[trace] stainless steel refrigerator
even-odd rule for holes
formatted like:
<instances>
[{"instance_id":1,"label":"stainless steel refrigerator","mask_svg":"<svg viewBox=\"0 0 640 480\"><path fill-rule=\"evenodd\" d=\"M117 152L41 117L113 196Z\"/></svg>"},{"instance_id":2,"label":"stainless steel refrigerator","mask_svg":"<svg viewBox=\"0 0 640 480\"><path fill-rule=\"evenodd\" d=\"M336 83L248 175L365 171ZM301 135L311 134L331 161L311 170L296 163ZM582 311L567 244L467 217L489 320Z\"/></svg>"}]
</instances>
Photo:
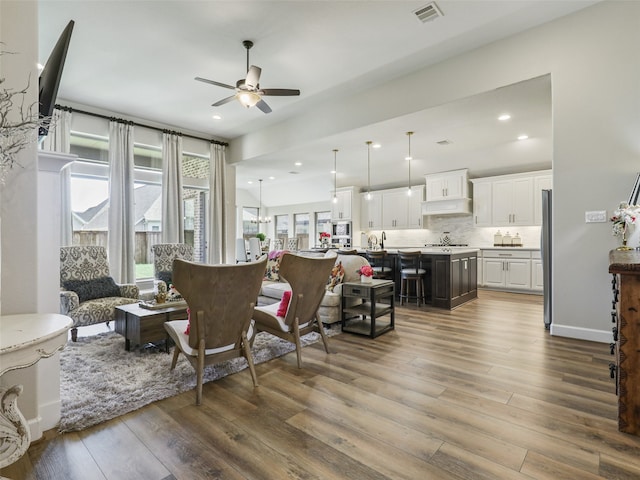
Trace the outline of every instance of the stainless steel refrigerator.
<instances>
[{"instance_id":1,"label":"stainless steel refrigerator","mask_svg":"<svg viewBox=\"0 0 640 480\"><path fill-rule=\"evenodd\" d=\"M544 318L544 322L545 328L549 329L552 322L552 234L552 190L542 190L542 217L541 240L541 255L543 271Z\"/></svg>"}]
</instances>

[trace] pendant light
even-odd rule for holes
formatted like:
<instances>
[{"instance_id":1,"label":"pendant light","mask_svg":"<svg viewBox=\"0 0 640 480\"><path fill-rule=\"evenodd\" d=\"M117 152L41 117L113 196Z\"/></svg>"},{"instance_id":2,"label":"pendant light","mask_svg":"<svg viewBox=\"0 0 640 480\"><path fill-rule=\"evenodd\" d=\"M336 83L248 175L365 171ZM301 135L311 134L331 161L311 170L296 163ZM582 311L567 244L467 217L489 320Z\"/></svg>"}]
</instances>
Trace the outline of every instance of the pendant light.
<instances>
[{"instance_id":1,"label":"pendant light","mask_svg":"<svg viewBox=\"0 0 640 480\"><path fill-rule=\"evenodd\" d=\"M333 149L334 155L334 190L333 203L337 203L338 199L337 198L337 155L338 149Z\"/></svg>"},{"instance_id":2,"label":"pendant light","mask_svg":"<svg viewBox=\"0 0 640 480\"><path fill-rule=\"evenodd\" d=\"M408 186L407 195L410 196L412 195L411 182L411 163L412 159L411 152L411 136L414 132L410 131L405 133L408 137L408 156L404 158L408 161L408 170L409 174L408 181Z\"/></svg>"},{"instance_id":3,"label":"pendant light","mask_svg":"<svg viewBox=\"0 0 640 480\"><path fill-rule=\"evenodd\" d=\"M370 171L370 152L372 141L369 141L365 142L367 146L367 165L368 185L366 198L367 200L371 200L371 192Z\"/></svg>"},{"instance_id":4,"label":"pendant light","mask_svg":"<svg viewBox=\"0 0 640 480\"><path fill-rule=\"evenodd\" d=\"M261 215L262 205L262 185L263 179L259 179L259 199L258 216L256 220L251 220L252 223L259 223L257 224L266 223L270 223L271 221L271 217L264 217L264 219Z\"/></svg>"}]
</instances>

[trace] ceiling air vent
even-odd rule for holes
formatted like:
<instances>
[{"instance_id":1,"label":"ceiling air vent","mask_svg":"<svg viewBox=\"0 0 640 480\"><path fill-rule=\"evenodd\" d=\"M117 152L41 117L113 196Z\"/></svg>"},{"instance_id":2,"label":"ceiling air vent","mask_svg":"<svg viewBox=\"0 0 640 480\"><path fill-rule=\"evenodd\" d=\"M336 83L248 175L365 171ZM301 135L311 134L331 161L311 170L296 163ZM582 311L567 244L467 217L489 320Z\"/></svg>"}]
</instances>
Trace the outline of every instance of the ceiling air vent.
<instances>
[{"instance_id":1,"label":"ceiling air vent","mask_svg":"<svg viewBox=\"0 0 640 480\"><path fill-rule=\"evenodd\" d=\"M445 140L447 139L435 142L439 145L443 145L442 146L446 145L450 145L452 142L449 140Z\"/></svg>"},{"instance_id":2,"label":"ceiling air vent","mask_svg":"<svg viewBox=\"0 0 640 480\"><path fill-rule=\"evenodd\" d=\"M434 1L418 9L413 12L421 23L425 23L443 15L441 11Z\"/></svg>"}]
</instances>

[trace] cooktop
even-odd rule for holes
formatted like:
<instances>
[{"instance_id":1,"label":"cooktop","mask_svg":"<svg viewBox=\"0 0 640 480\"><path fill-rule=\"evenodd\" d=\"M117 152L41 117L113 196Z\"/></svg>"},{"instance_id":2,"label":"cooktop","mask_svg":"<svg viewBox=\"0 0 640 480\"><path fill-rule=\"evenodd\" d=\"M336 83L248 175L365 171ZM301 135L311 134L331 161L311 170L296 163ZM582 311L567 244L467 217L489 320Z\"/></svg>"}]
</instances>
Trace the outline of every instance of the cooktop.
<instances>
[{"instance_id":1,"label":"cooktop","mask_svg":"<svg viewBox=\"0 0 640 480\"><path fill-rule=\"evenodd\" d=\"M457 244L451 243L447 244L441 243L435 243L431 244L425 244L425 246L430 247L448 247L446 246L453 247L465 247L469 245L467 244Z\"/></svg>"}]
</instances>

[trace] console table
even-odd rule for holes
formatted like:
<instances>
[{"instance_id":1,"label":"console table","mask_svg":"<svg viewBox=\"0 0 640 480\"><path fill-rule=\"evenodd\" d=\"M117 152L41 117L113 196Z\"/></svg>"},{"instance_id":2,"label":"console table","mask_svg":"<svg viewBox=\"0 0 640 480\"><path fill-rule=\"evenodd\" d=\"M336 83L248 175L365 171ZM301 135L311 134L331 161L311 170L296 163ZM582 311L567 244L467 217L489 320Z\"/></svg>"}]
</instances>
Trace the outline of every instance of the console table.
<instances>
[{"instance_id":1,"label":"console table","mask_svg":"<svg viewBox=\"0 0 640 480\"><path fill-rule=\"evenodd\" d=\"M0 320L0 376L9 371L29 367L35 364L42 358L50 357L63 348L66 343L69 329L72 325L72 321L69 317L57 314L35 314L1 315ZM31 440L30 430L24 417L17 407L17 398L22 392L21 384L7 387L0 387L0 468L10 465L20 458L28 448Z\"/></svg>"},{"instance_id":2,"label":"console table","mask_svg":"<svg viewBox=\"0 0 640 480\"><path fill-rule=\"evenodd\" d=\"M395 283L390 280L372 279L370 283L352 282L346 282L342 284L342 304L341 309L342 331L364 335L374 338L394 328L395 300ZM350 305L349 299L361 299L362 303ZM379 318L388 315L390 316L386 321ZM347 315L357 315L352 319Z\"/></svg>"}]
</instances>

